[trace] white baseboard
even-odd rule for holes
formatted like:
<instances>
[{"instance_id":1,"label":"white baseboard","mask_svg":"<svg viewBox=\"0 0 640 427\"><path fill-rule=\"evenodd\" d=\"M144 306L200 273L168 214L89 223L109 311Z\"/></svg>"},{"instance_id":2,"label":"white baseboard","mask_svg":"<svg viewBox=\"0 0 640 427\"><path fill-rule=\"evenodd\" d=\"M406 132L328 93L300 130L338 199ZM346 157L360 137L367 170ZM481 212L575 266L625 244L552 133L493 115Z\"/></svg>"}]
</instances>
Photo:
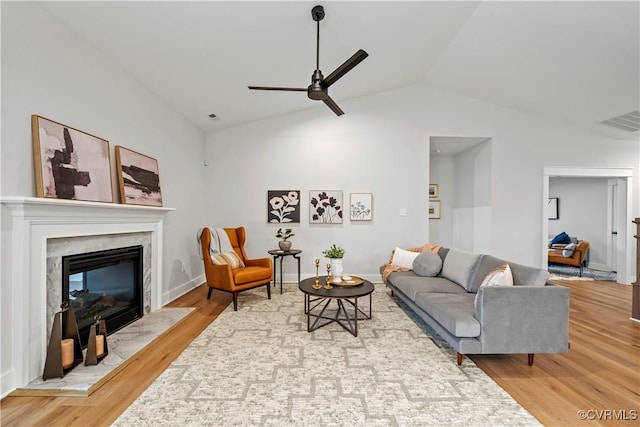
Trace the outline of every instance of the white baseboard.
<instances>
[{"instance_id":1,"label":"white baseboard","mask_svg":"<svg viewBox=\"0 0 640 427\"><path fill-rule=\"evenodd\" d=\"M15 371L16 370L12 369L0 375L0 383L1 387L0 394L0 399L4 399L6 396L17 388L17 386L15 383Z\"/></svg>"},{"instance_id":2,"label":"white baseboard","mask_svg":"<svg viewBox=\"0 0 640 427\"><path fill-rule=\"evenodd\" d=\"M162 306L163 306L185 294L205 282L205 275L200 275L167 292L162 295Z\"/></svg>"}]
</instances>

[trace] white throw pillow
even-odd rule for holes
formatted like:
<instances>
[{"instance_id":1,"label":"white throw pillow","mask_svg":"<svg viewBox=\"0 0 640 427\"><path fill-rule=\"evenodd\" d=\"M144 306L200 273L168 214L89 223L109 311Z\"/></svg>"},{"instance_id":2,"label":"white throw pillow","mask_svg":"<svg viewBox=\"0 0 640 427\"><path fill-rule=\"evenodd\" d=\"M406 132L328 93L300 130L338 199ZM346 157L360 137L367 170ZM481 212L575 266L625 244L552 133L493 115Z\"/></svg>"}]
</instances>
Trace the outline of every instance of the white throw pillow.
<instances>
[{"instance_id":1,"label":"white throw pillow","mask_svg":"<svg viewBox=\"0 0 640 427\"><path fill-rule=\"evenodd\" d=\"M567 245L566 245L562 251L563 258L564 257L569 258L573 256L574 253L576 248L576 244L575 243L571 243Z\"/></svg>"},{"instance_id":2,"label":"white throw pillow","mask_svg":"<svg viewBox=\"0 0 640 427\"><path fill-rule=\"evenodd\" d=\"M477 311L477 300L479 291L482 287L489 286L513 286L514 284L512 272L508 264L504 264L497 267L491 271L486 275L479 288L474 300L474 304Z\"/></svg>"},{"instance_id":3,"label":"white throw pillow","mask_svg":"<svg viewBox=\"0 0 640 427\"><path fill-rule=\"evenodd\" d=\"M415 258L419 255L419 252L415 252L409 251L396 247L393 256L392 260L392 264L411 270L413 267L413 262Z\"/></svg>"}]
</instances>

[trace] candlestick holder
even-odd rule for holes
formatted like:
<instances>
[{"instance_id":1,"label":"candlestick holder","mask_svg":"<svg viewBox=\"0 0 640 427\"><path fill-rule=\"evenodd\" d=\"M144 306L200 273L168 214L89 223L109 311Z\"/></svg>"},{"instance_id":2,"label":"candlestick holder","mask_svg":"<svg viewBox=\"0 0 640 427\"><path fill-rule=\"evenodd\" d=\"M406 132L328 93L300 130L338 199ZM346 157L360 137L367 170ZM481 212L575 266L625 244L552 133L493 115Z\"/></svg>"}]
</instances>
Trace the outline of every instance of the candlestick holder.
<instances>
[{"instance_id":1,"label":"candlestick holder","mask_svg":"<svg viewBox=\"0 0 640 427\"><path fill-rule=\"evenodd\" d=\"M328 290L333 288L333 286L331 284L332 277L331 274L331 265L329 262L326 267L327 271L326 283L325 284L324 288Z\"/></svg>"},{"instance_id":2,"label":"candlestick holder","mask_svg":"<svg viewBox=\"0 0 640 427\"><path fill-rule=\"evenodd\" d=\"M315 289L319 289L322 287L319 282L319 276L318 272L320 261L320 259L319 258L315 258L314 261L316 271L315 278L315 282L313 286L311 286Z\"/></svg>"}]
</instances>

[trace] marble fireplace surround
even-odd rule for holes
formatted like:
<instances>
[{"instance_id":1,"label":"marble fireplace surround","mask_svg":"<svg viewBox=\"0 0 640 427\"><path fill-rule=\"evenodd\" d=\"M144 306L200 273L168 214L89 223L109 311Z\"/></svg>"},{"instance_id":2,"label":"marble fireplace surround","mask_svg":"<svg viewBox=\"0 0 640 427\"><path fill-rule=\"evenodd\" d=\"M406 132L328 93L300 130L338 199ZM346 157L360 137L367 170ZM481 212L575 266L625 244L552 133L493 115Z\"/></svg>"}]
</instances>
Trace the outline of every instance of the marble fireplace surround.
<instances>
[{"instance_id":1,"label":"marble fireplace surround","mask_svg":"<svg viewBox=\"0 0 640 427\"><path fill-rule=\"evenodd\" d=\"M10 265L3 265L3 268L10 268L10 276L2 275L12 284L10 293L11 325L2 326L2 334L11 334L11 352L10 369L2 373L2 394L27 384L32 380L42 375L50 325L49 312L55 309L56 301L49 301L48 288L61 285L48 284L48 246L73 248L74 251L85 244L94 249L94 244L118 247L130 245L137 237L150 252L143 257L150 260L149 270L145 272L145 314L161 309L162 285L163 223L165 215L175 209L116 204L22 197L6 197L1 199L3 207L9 208L11 216ZM61 244L66 237L69 241L69 245Z\"/></svg>"}]
</instances>

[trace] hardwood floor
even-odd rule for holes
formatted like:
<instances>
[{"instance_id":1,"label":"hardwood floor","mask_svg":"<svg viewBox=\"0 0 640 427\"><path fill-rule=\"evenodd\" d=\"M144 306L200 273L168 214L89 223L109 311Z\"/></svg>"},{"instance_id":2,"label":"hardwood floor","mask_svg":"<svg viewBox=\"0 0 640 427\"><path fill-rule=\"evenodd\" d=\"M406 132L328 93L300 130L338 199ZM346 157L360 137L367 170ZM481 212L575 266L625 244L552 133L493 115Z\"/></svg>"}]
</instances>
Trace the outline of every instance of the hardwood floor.
<instances>
[{"instance_id":1,"label":"hardwood floor","mask_svg":"<svg viewBox=\"0 0 640 427\"><path fill-rule=\"evenodd\" d=\"M640 418L640 323L629 321L631 306L631 287L603 281L558 281L558 283L571 289L570 330L571 351L566 354L536 355L534 367L527 366L526 355L471 356L472 360L544 425L637 425ZM2 426L81 426L110 425L132 403L189 344L193 339L217 317L232 300L227 293L214 292L211 300L206 299L207 287L201 286L168 305L175 307L196 307L197 311L177 328L143 351L122 371L87 398L43 397L6 397L0 404L0 421ZM583 421L578 417L582 409L589 418Z\"/></svg>"}]
</instances>

